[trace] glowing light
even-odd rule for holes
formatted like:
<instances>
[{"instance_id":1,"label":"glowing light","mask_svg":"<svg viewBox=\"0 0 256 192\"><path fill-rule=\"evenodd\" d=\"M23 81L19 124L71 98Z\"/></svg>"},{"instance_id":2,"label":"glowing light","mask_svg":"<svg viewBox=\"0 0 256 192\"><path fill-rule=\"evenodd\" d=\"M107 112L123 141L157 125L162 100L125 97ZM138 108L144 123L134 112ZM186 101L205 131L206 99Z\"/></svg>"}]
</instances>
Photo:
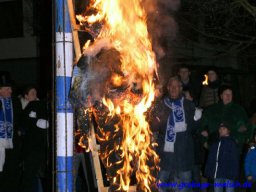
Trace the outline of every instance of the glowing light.
<instances>
[{"instance_id":1,"label":"glowing light","mask_svg":"<svg viewBox=\"0 0 256 192\"><path fill-rule=\"evenodd\" d=\"M204 75L205 79L202 83L204 85L208 85L208 76L206 74Z\"/></svg>"}]
</instances>

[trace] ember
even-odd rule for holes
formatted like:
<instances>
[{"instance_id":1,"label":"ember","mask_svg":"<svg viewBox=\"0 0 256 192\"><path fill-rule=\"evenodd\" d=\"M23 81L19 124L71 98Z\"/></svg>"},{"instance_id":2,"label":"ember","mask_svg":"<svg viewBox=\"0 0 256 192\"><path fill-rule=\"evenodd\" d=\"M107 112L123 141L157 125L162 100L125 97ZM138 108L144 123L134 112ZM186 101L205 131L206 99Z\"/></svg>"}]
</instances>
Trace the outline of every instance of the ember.
<instances>
[{"instance_id":1,"label":"ember","mask_svg":"<svg viewBox=\"0 0 256 192\"><path fill-rule=\"evenodd\" d=\"M71 99L81 101L75 104L80 109L79 122L83 136L79 143L89 146L88 141L82 141L89 133L90 114L92 112L98 127L96 136L100 146L100 157L107 170L107 176L111 184L110 191L128 191L130 187L131 177L134 172L136 174L137 184L137 189L141 191L151 191L156 184L155 173L158 169L157 165L159 161L158 157L154 149L155 144L153 140L153 135L149 127L145 114L150 107L154 99L155 88L153 79L156 72L156 61L148 35L146 20L146 15L138 0L131 0L124 2L120 0L98 0L91 4L90 9L93 9L94 15L77 16L81 23L95 38L93 43L87 42L85 46L83 55L78 64L81 74L80 78L75 82L71 92Z\"/></svg>"}]
</instances>

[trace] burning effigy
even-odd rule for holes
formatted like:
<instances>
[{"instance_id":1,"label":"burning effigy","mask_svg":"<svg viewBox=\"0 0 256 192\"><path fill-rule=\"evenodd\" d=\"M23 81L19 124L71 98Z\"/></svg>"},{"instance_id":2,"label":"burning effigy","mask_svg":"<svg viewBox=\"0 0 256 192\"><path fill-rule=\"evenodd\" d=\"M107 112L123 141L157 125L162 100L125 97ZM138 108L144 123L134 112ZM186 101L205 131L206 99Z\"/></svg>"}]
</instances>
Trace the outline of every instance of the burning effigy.
<instances>
[{"instance_id":1,"label":"burning effigy","mask_svg":"<svg viewBox=\"0 0 256 192\"><path fill-rule=\"evenodd\" d=\"M156 190L156 173L158 169L159 158L155 151L156 144L153 138L153 134L150 129L146 114L154 100L156 71L156 59L148 33L146 21L146 14L138 0L131 0L124 2L120 0L98 0L92 2L85 14L76 16L85 30L94 38L93 41L88 40L83 48L83 55L78 62L79 73L78 77L74 79L70 94L71 101L76 109L78 122L82 135L80 139L80 145L90 150L95 150L90 148L90 124L94 118L96 125L96 138L100 145L99 154L102 162L106 169L106 174L110 184L109 191L128 191L130 187L132 174L136 174L136 191L152 191Z\"/></svg>"}]
</instances>

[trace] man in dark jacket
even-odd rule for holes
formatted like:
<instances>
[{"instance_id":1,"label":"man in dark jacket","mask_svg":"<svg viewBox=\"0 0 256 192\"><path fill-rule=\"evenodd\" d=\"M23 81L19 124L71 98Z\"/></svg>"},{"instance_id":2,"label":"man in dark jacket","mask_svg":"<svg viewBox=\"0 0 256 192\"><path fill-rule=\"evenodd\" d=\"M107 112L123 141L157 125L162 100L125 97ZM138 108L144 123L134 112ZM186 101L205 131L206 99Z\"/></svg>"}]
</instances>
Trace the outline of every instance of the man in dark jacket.
<instances>
[{"instance_id":1,"label":"man in dark jacket","mask_svg":"<svg viewBox=\"0 0 256 192\"><path fill-rule=\"evenodd\" d=\"M12 98L12 88L11 81L9 73L5 72L0 72L0 192L17 192L19 189L20 170L19 163L20 165L20 160L21 138L19 132L21 112L21 106L19 101Z\"/></svg>"},{"instance_id":2,"label":"man in dark jacket","mask_svg":"<svg viewBox=\"0 0 256 192\"><path fill-rule=\"evenodd\" d=\"M200 83L196 81L191 78L191 72L188 66L186 65L182 65L179 67L178 74L179 75L182 85L183 91L186 95L187 92L189 92L191 97L193 98L193 101L197 107L198 103L199 105L199 100L201 88L201 84Z\"/></svg>"},{"instance_id":3,"label":"man in dark jacket","mask_svg":"<svg viewBox=\"0 0 256 192\"><path fill-rule=\"evenodd\" d=\"M234 184L234 180L238 178L239 174L239 157L237 147L235 142L230 135L230 126L225 122L224 122L220 124L219 129L219 136L220 136L219 140L213 143L209 151L209 153L206 165L205 172L205 176L211 179L214 179L214 186L215 192L222 191L225 186L226 186L226 191L229 192L233 192L235 187Z\"/></svg>"},{"instance_id":4,"label":"man in dark jacket","mask_svg":"<svg viewBox=\"0 0 256 192\"><path fill-rule=\"evenodd\" d=\"M179 188L183 191L191 191L191 188L179 185L182 183L190 183L192 175L192 169L194 162L194 150L193 145L192 130L197 127L197 123L201 116L201 111L197 111L192 101L185 99L182 95L182 85L178 77L173 77L169 79L167 87L168 92L168 96L166 97L158 103L156 105L153 111L154 116L150 122L153 131L158 133L158 152L160 159L160 171L158 175L158 179L159 181L158 185L160 191L166 191L168 187ZM172 184L169 182L176 182L177 186L169 186Z\"/></svg>"}]
</instances>

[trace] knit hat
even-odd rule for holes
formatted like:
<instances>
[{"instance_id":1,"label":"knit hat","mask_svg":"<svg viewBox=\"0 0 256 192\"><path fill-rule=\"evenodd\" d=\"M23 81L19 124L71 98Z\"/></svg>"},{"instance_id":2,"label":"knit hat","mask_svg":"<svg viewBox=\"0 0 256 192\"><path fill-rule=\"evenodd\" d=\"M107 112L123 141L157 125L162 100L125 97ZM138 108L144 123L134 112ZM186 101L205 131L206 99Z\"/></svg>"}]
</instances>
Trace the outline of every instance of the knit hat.
<instances>
[{"instance_id":1,"label":"knit hat","mask_svg":"<svg viewBox=\"0 0 256 192\"><path fill-rule=\"evenodd\" d=\"M220 95L226 90L230 90L233 91L233 89L231 85L227 84L222 84L224 85L221 85L218 92L219 92L219 96Z\"/></svg>"},{"instance_id":2,"label":"knit hat","mask_svg":"<svg viewBox=\"0 0 256 192\"><path fill-rule=\"evenodd\" d=\"M5 71L0 71L0 87L10 87L12 84L11 80L10 73Z\"/></svg>"},{"instance_id":3,"label":"knit hat","mask_svg":"<svg viewBox=\"0 0 256 192\"><path fill-rule=\"evenodd\" d=\"M228 129L229 130L230 130L230 126L228 122L224 121L219 124L219 128L224 127Z\"/></svg>"},{"instance_id":4,"label":"knit hat","mask_svg":"<svg viewBox=\"0 0 256 192\"><path fill-rule=\"evenodd\" d=\"M210 66L206 69L205 73L208 73L210 71L214 71L218 76L218 68L214 66Z\"/></svg>"}]
</instances>

